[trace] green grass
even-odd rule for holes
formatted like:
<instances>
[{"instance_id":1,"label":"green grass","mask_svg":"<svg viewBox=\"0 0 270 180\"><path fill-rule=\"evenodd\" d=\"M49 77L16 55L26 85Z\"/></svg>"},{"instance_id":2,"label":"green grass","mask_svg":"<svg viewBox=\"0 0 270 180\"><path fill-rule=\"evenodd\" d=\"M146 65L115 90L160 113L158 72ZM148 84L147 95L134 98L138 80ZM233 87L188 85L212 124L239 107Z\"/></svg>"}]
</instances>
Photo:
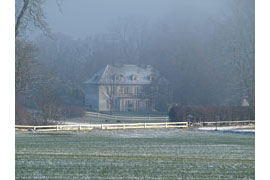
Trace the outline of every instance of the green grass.
<instances>
[{"instance_id":1,"label":"green grass","mask_svg":"<svg viewBox=\"0 0 270 180\"><path fill-rule=\"evenodd\" d=\"M103 112L100 113L102 113L111 115L112 112L112 115L121 116L127 116L140 117L144 116L142 117L149 116L154 117L159 116L157 117L164 116L168 116L168 112L124 112L120 111L122 112L117 111L109 112L111 111L107 111Z\"/></svg>"},{"instance_id":2,"label":"green grass","mask_svg":"<svg viewBox=\"0 0 270 180\"><path fill-rule=\"evenodd\" d=\"M143 122L149 123L166 122L168 122L167 121L163 119L159 120L129 120L130 116L135 117L148 117L148 115L144 114L134 113L133 115L125 112L121 112L121 114L119 113L113 113L113 116L127 116L127 120L126 118L125 120L121 118L120 122L119 120L110 119L102 117L95 117L87 115L83 117L74 118L70 119L64 119L60 121L60 123L63 122L84 123L97 124L103 123L104 124L125 123L145 123ZM154 117L166 116L167 115L155 114L157 115L152 114L149 116Z\"/></svg>"},{"instance_id":3,"label":"green grass","mask_svg":"<svg viewBox=\"0 0 270 180\"><path fill-rule=\"evenodd\" d=\"M254 135L242 134L227 134L223 133L190 131L176 129L148 130L137 130L101 131L58 133L42 133L16 132L16 179L124 179L229 179L254 179Z\"/></svg>"}]
</instances>

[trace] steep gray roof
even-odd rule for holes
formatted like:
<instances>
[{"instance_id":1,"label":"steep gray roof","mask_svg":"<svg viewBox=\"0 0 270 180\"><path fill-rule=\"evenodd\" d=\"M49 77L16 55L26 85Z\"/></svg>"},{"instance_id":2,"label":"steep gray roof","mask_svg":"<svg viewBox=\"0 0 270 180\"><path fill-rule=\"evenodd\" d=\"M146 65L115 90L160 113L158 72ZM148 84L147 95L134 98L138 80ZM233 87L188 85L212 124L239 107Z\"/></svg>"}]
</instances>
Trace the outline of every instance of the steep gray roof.
<instances>
[{"instance_id":1,"label":"steep gray roof","mask_svg":"<svg viewBox=\"0 0 270 180\"><path fill-rule=\"evenodd\" d=\"M88 80L84 83L89 84L130 84L128 85L137 84L151 84L151 80L152 76L153 78L157 77L159 73L150 65L143 66L131 65L122 64L120 65L108 65L105 67L101 69Z\"/></svg>"}]
</instances>

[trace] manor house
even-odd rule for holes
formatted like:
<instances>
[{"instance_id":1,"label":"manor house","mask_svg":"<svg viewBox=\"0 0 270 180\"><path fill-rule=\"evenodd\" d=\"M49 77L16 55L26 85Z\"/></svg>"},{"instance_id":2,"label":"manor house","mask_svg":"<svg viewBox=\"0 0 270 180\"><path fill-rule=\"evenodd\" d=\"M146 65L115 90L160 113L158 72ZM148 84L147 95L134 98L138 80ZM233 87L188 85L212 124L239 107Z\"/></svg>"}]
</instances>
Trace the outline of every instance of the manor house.
<instances>
[{"instance_id":1,"label":"manor house","mask_svg":"<svg viewBox=\"0 0 270 180\"><path fill-rule=\"evenodd\" d=\"M107 65L96 73L88 80L84 83L85 87L84 89L85 93L85 105L92 110L103 111L123 111L142 112L153 111L154 104L149 102L150 98L146 91L153 83L157 78L160 74L150 65L144 65L144 66L121 64L116 64L114 65Z\"/></svg>"}]
</instances>

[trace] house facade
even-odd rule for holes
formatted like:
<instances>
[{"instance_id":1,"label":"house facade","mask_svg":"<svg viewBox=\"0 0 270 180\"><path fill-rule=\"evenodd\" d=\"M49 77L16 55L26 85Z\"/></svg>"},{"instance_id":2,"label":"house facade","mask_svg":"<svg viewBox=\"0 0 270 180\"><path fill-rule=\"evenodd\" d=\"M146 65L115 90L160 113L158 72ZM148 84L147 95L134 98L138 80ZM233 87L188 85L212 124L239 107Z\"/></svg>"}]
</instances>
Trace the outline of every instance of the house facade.
<instances>
[{"instance_id":1,"label":"house facade","mask_svg":"<svg viewBox=\"0 0 270 180\"><path fill-rule=\"evenodd\" d=\"M153 81L159 74L151 65L143 66L119 64L117 65L108 65L100 70L84 83L85 101L85 105L89 108L93 110L102 111L121 111L142 112L153 111L154 106L152 102L150 104L150 98L147 94L146 89L152 86Z\"/></svg>"}]
</instances>

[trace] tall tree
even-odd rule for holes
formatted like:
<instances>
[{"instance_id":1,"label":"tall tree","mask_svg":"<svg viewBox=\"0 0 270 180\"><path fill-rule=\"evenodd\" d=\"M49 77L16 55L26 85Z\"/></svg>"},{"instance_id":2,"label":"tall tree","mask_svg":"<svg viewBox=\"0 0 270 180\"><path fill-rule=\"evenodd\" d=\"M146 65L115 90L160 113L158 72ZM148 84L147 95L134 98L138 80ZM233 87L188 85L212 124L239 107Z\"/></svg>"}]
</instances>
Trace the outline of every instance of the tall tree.
<instances>
[{"instance_id":1,"label":"tall tree","mask_svg":"<svg viewBox=\"0 0 270 180\"><path fill-rule=\"evenodd\" d=\"M24 92L30 89L31 86L37 77L35 76L36 74L35 70L37 67L35 63L35 58L33 53L35 50L34 46L31 43L20 40L16 40L15 55L15 85L16 93Z\"/></svg>"},{"instance_id":2,"label":"tall tree","mask_svg":"<svg viewBox=\"0 0 270 180\"><path fill-rule=\"evenodd\" d=\"M233 11L236 17L235 20L235 24L240 30L235 32L235 36L238 36L239 40L238 42L235 42L234 51L233 50L234 56L234 62L239 72L240 77L241 77L244 88L244 92L248 97L250 105L255 105L255 0L249 0L245 3L239 0L234 3L236 3L235 10Z\"/></svg>"},{"instance_id":3,"label":"tall tree","mask_svg":"<svg viewBox=\"0 0 270 180\"><path fill-rule=\"evenodd\" d=\"M130 18L123 18L118 20L117 23L113 24L111 28L114 41L116 41L119 49L121 53L122 57L121 57L123 62L128 63L139 64L144 62L144 59L143 54L147 47L147 42L149 37L148 24L146 20L144 19L138 18L134 18L128 17Z\"/></svg>"},{"instance_id":4,"label":"tall tree","mask_svg":"<svg viewBox=\"0 0 270 180\"><path fill-rule=\"evenodd\" d=\"M231 10L232 15L228 17L227 21L224 25L223 28L225 32L225 38L226 40L224 44L228 48L224 47L227 51L229 57L238 77L238 81L236 81L235 87L241 92L241 96L248 96L249 104L254 107L255 103L255 4L254 0L234 0L230 2L229 6Z\"/></svg>"},{"instance_id":5,"label":"tall tree","mask_svg":"<svg viewBox=\"0 0 270 180\"><path fill-rule=\"evenodd\" d=\"M16 0L16 13L15 32L15 36L16 38L21 34L35 27L39 29L45 34L49 35L50 34L50 30L46 21L46 17L42 7L45 1L46 0Z\"/></svg>"},{"instance_id":6,"label":"tall tree","mask_svg":"<svg viewBox=\"0 0 270 180\"><path fill-rule=\"evenodd\" d=\"M15 40L16 38L15 47L15 83L16 107L15 111L16 115L16 124L20 124L22 123L27 124L31 124L35 123L35 122L28 111L25 107L26 103L26 100L28 100L28 95L33 95L33 86L38 86L35 84L41 83L40 79L40 73L36 73L40 70L36 58L36 49L32 42L31 42L24 36L30 29L37 28L43 32L43 34L50 35L50 30L46 21L46 18L42 7L45 1L46 0L16 0L15 28Z\"/></svg>"}]
</instances>

